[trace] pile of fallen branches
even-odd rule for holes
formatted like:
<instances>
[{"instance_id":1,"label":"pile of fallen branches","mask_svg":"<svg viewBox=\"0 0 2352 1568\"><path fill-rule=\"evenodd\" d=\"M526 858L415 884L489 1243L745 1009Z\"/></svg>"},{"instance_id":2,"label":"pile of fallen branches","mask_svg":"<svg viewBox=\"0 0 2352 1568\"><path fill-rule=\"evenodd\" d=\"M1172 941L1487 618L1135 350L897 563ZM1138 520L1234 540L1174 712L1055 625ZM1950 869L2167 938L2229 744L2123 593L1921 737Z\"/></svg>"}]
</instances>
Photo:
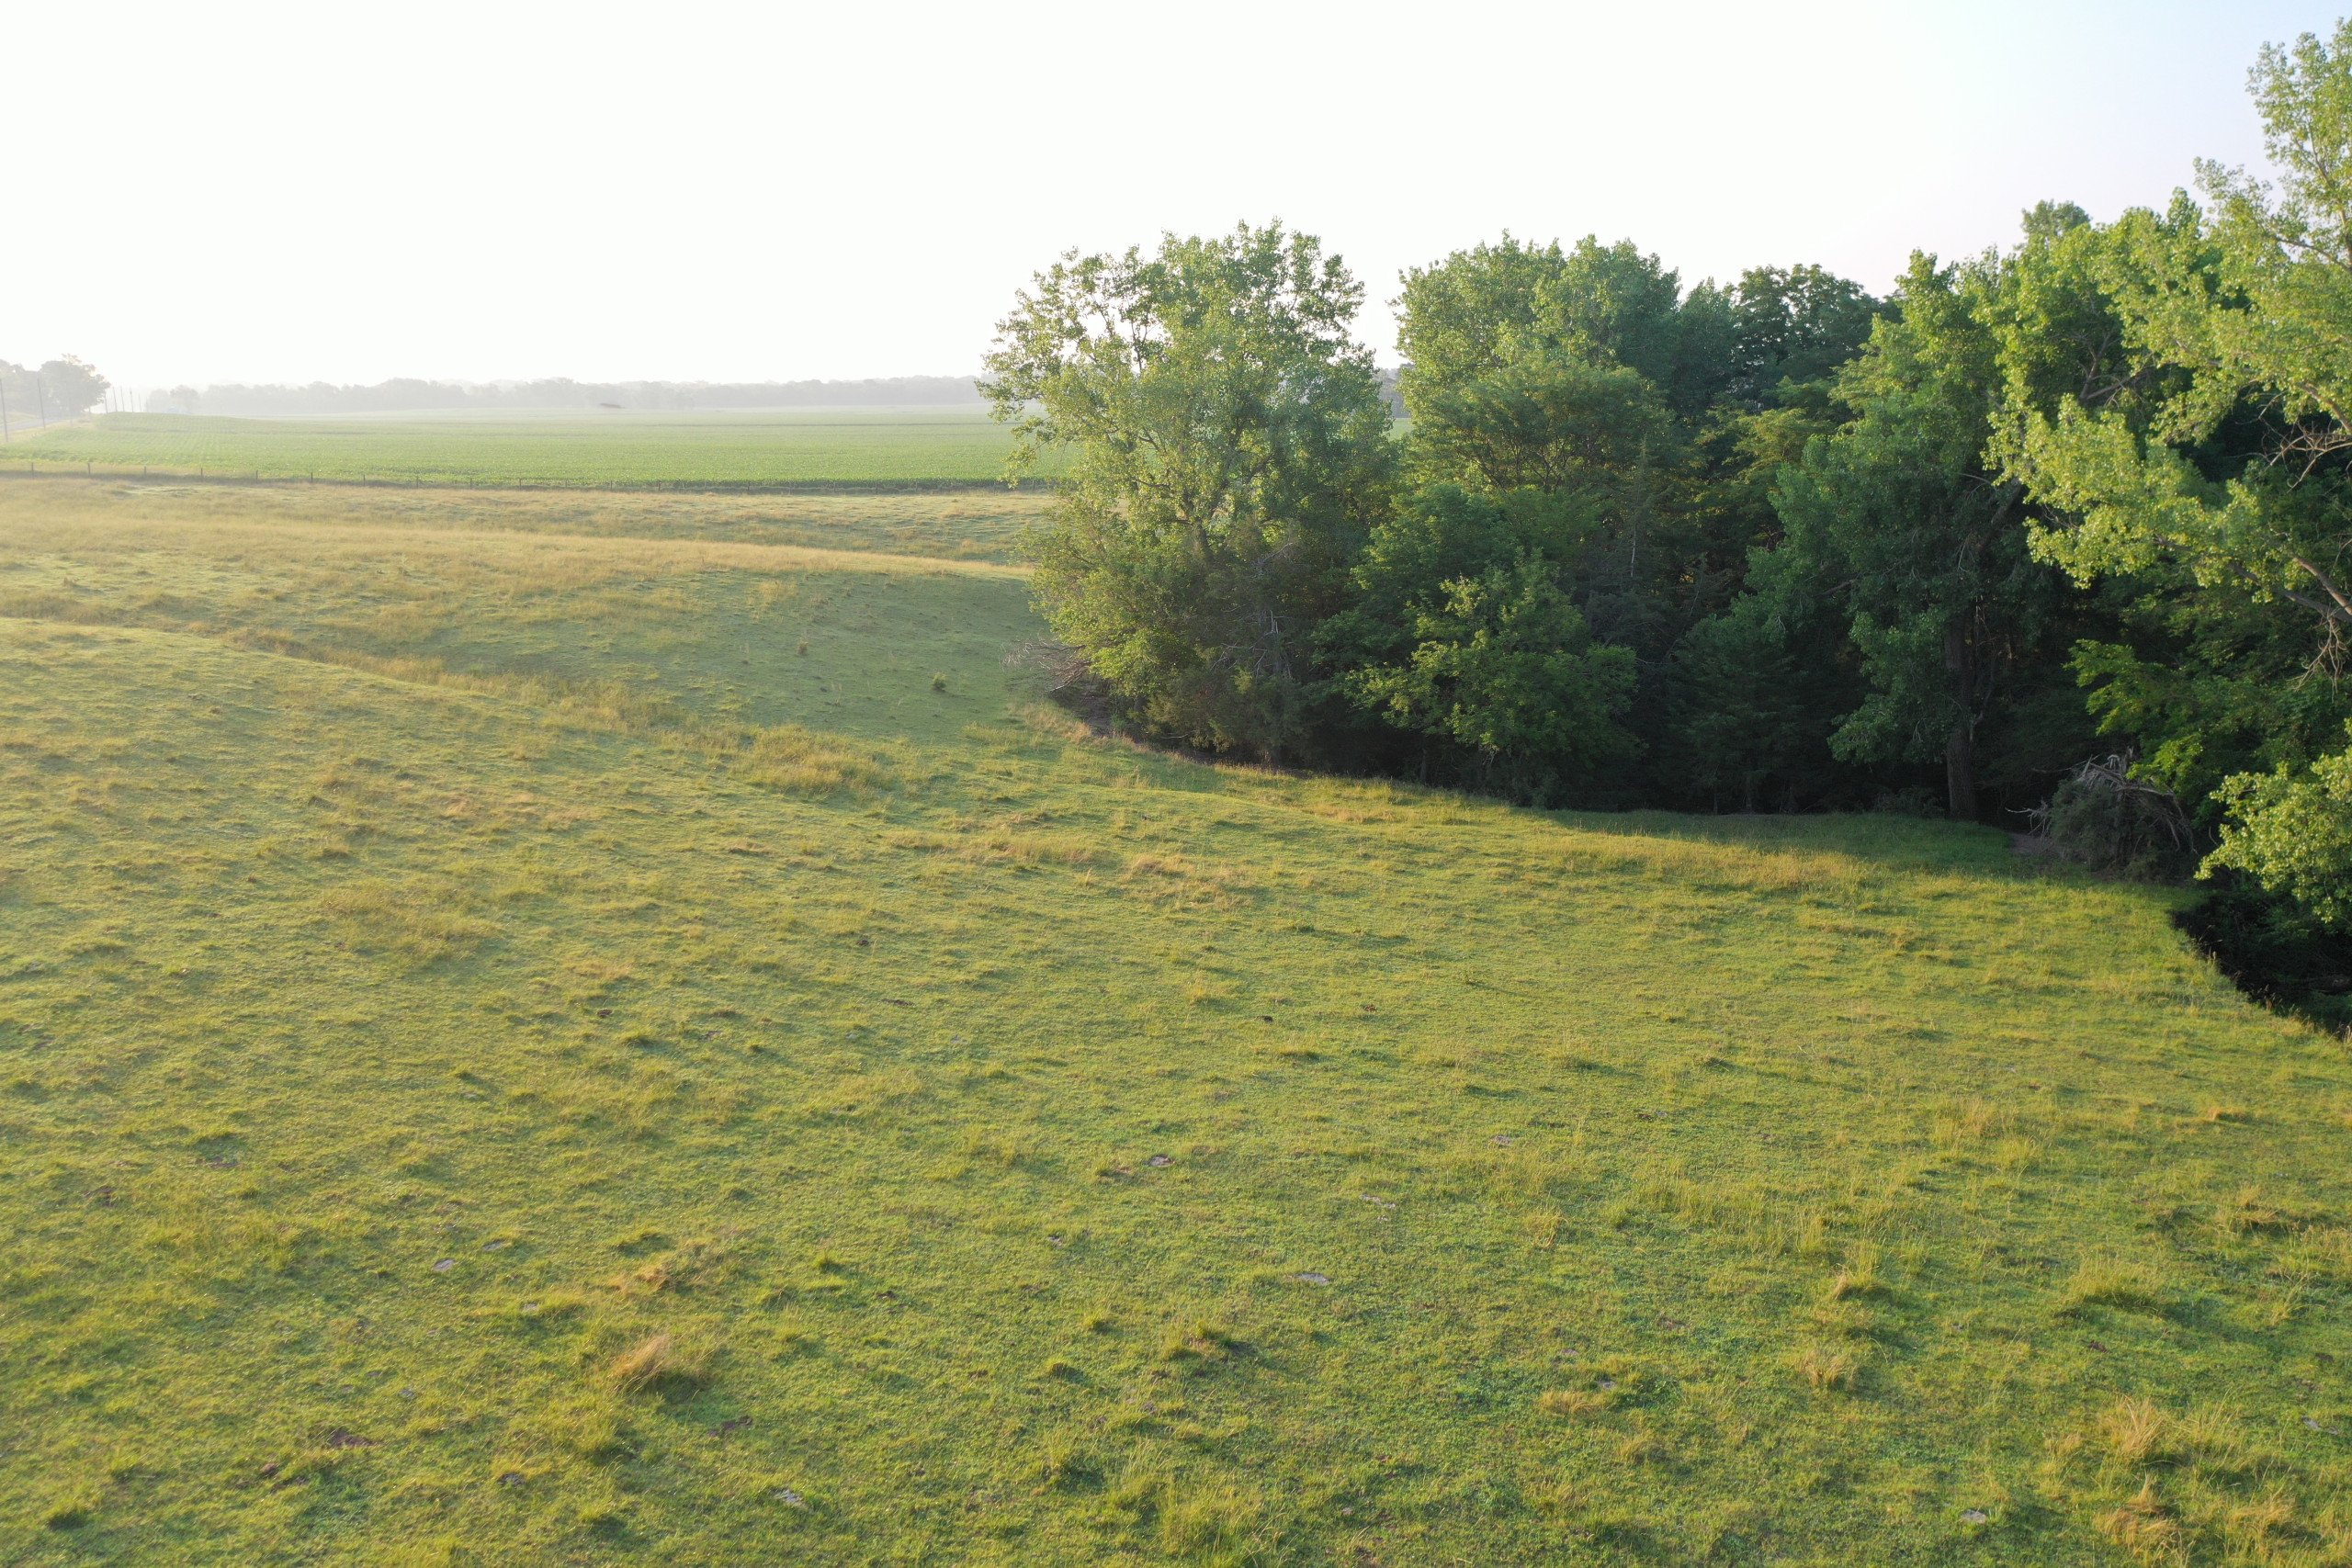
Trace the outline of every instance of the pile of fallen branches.
<instances>
[{"instance_id":1,"label":"pile of fallen branches","mask_svg":"<svg viewBox=\"0 0 2352 1568\"><path fill-rule=\"evenodd\" d=\"M2185 870L2194 860L2198 848L2196 826L2174 793L2133 775L2134 754L2125 751L2084 761L2060 782L2048 800L2026 813L2034 834L2047 839L2068 857L2101 869L2134 874L2165 874Z\"/></svg>"}]
</instances>

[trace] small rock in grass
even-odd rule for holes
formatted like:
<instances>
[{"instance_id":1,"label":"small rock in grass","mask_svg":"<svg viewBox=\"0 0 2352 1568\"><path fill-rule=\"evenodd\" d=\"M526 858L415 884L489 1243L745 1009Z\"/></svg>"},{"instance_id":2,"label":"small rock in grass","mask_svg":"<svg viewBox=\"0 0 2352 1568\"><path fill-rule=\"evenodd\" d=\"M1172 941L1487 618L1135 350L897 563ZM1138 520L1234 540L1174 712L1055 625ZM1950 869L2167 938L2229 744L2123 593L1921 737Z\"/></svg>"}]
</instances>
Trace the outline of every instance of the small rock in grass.
<instances>
[{"instance_id":1,"label":"small rock in grass","mask_svg":"<svg viewBox=\"0 0 2352 1568\"><path fill-rule=\"evenodd\" d=\"M438 1273L447 1273L454 1268L454 1259L446 1258L435 1262L432 1266L432 1271Z\"/></svg>"},{"instance_id":2,"label":"small rock in grass","mask_svg":"<svg viewBox=\"0 0 2352 1568\"><path fill-rule=\"evenodd\" d=\"M520 1471L510 1471L500 1473L496 1478L499 1484L508 1486L520 1485L526 1478Z\"/></svg>"},{"instance_id":3,"label":"small rock in grass","mask_svg":"<svg viewBox=\"0 0 2352 1568\"><path fill-rule=\"evenodd\" d=\"M1148 1157L1147 1164L1154 1168L1165 1168L1172 1164L1172 1157L1163 1154L1157 1154Z\"/></svg>"},{"instance_id":4,"label":"small rock in grass","mask_svg":"<svg viewBox=\"0 0 2352 1568\"><path fill-rule=\"evenodd\" d=\"M481 1250L488 1251L494 1251L501 1250L510 1246L511 1242L503 1238L494 1238L484 1243Z\"/></svg>"},{"instance_id":5,"label":"small rock in grass","mask_svg":"<svg viewBox=\"0 0 2352 1568\"><path fill-rule=\"evenodd\" d=\"M798 1508L806 1508L808 1505L803 1495L789 1486L776 1488L773 1495L775 1499L788 1506Z\"/></svg>"},{"instance_id":6,"label":"small rock in grass","mask_svg":"<svg viewBox=\"0 0 2352 1568\"><path fill-rule=\"evenodd\" d=\"M1970 1508L1962 1511L1960 1517L1962 1522L1973 1525L1979 1525L1988 1522L1989 1515L1982 1509Z\"/></svg>"},{"instance_id":7,"label":"small rock in grass","mask_svg":"<svg viewBox=\"0 0 2352 1568\"><path fill-rule=\"evenodd\" d=\"M1314 1286L1328 1286L1330 1282L1329 1276L1319 1272L1310 1271L1301 1271L1291 1276L1295 1281Z\"/></svg>"}]
</instances>

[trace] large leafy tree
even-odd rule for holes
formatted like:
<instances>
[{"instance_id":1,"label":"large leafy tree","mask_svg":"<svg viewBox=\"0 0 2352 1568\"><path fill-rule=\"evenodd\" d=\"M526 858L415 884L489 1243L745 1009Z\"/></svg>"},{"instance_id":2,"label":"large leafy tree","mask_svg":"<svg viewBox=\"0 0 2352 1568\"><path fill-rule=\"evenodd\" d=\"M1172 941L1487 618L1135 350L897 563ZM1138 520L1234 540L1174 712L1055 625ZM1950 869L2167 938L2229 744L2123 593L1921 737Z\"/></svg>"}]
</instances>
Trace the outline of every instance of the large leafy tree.
<instances>
[{"instance_id":1,"label":"large leafy tree","mask_svg":"<svg viewBox=\"0 0 2352 1568\"><path fill-rule=\"evenodd\" d=\"M1426 482L1453 482L1494 497L1522 490L1577 498L1593 520L1574 554L1556 560L1557 576L1599 637L1655 655L1671 642L1687 592L1689 456L1704 406L1723 382L1732 328L1729 300L1711 286L1684 294L1677 275L1628 242L1530 244L1507 236L1407 274L1400 306L1401 392L1411 420L1408 446L1412 472Z\"/></svg>"},{"instance_id":2,"label":"large leafy tree","mask_svg":"<svg viewBox=\"0 0 2352 1568\"><path fill-rule=\"evenodd\" d=\"M1364 613L1399 636L1417 624L1428 632L1417 668L1437 668L1436 649L1466 643L1477 616L1497 617L1510 605L1513 637L1524 645L1543 623L1570 649L1544 679L1560 714L1598 671L1634 671L1642 652L1663 651L1684 593L1679 523L1694 407L1702 405L1718 375L1729 312L1715 290L1686 301L1677 275L1628 243L1528 244L1507 236L1407 274L1400 303L1401 394L1411 421L1408 446L1410 473L1427 485L1459 487L1463 495L1428 496L1399 523L1425 535L1470 502L1515 516L1544 513L1568 525L1421 584L1439 600L1405 602L1388 589L1396 575L1374 558L1358 578ZM1632 753L1584 744L1597 735L1624 739L1612 716L1624 705L1613 696L1590 711L1607 722L1547 740L1530 727L1517 727L1503 751L1488 748L1475 773L1526 794L1591 795L1602 756L1613 766ZM1391 723L1427 732L1432 690L1401 683L1388 651L1376 651L1346 687L1362 703L1380 685L1379 710ZM1589 664L1588 642L1625 649Z\"/></svg>"},{"instance_id":3,"label":"large leafy tree","mask_svg":"<svg viewBox=\"0 0 2352 1568\"><path fill-rule=\"evenodd\" d=\"M1788 268L1762 267L1747 270L1727 298L1730 329L1723 349L1723 400L1755 411L1790 405L1815 406L1831 376L1860 352L1883 307L1858 285L1814 265Z\"/></svg>"},{"instance_id":4,"label":"large leafy tree","mask_svg":"<svg viewBox=\"0 0 2352 1568\"><path fill-rule=\"evenodd\" d=\"M1816 441L1774 491L1785 538L1752 576L1767 592L1792 605L1818 594L1837 602L1868 681L1867 694L1835 731L1832 749L1841 757L1877 761L1941 761L1951 815L1973 818L1978 809L1977 733L2014 652L2007 615L2024 550L2014 488L1987 483L1979 460L1984 423L1928 385L1905 385L1899 375L1866 395L1857 422L1834 437Z\"/></svg>"},{"instance_id":5,"label":"large leafy tree","mask_svg":"<svg viewBox=\"0 0 2352 1568\"><path fill-rule=\"evenodd\" d=\"M1036 536L1037 591L1049 622L1136 718L1166 736L1215 749L1278 759L1309 738L1315 625L1340 604L1355 550L1385 502L1395 456L1373 356L1348 334L1363 292L1339 259L1277 223L1208 239L1167 236L1155 254L1070 255L1037 277L1001 325L981 389L1017 433L1019 461L1052 447L1068 457L1051 520Z\"/></svg>"},{"instance_id":6,"label":"large leafy tree","mask_svg":"<svg viewBox=\"0 0 2352 1568\"><path fill-rule=\"evenodd\" d=\"M38 373L40 395L50 416L78 417L100 402L111 385L96 368L76 356L67 355L43 363Z\"/></svg>"},{"instance_id":7,"label":"large leafy tree","mask_svg":"<svg viewBox=\"0 0 2352 1568\"><path fill-rule=\"evenodd\" d=\"M1717 295L1686 316L1678 276L1626 242L1605 247L1589 236L1571 248L1527 243L1507 236L1407 273L1400 301L1401 394L1412 421L1418 468L1426 477L1499 489L1532 483L1548 488L1594 476L1596 465L1623 466L1634 460L1638 447L1666 441L1665 413L1696 395L1700 404L1716 367L1714 317L1724 314Z\"/></svg>"},{"instance_id":8,"label":"large leafy tree","mask_svg":"<svg viewBox=\"0 0 2352 1568\"><path fill-rule=\"evenodd\" d=\"M2126 333L2131 366L2157 390L2146 408L2115 408L2086 396L2014 411L2009 467L2054 515L2034 533L2034 549L2078 581L2136 584L2151 602L2144 616L2173 635L2169 659L2115 645L2086 648L2082 660L2111 719L2156 733L2148 770L2174 786L2212 786L2227 815L2214 863L2245 871L2330 923L2352 928L2352 705L2344 675L2352 626L2352 22L2325 40L2311 36L2262 54L2252 81L2278 179L2275 190L2218 165L2199 168L2211 215L2179 198L2168 214L2132 213L2116 227L2108 281ZM2216 758L2231 756L2256 765L2214 780ZM2301 644L2292 670L2277 658L2282 641Z\"/></svg>"}]
</instances>

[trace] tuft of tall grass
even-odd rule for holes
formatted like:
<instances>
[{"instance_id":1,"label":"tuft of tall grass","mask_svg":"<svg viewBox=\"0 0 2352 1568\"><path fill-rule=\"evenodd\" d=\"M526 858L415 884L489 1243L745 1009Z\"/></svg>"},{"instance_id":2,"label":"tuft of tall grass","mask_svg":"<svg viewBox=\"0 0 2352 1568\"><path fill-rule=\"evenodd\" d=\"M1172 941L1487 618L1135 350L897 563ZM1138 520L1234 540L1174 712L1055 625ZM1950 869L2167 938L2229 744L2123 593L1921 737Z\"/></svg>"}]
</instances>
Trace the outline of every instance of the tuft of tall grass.
<instances>
[{"instance_id":1,"label":"tuft of tall grass","mask_svg":"<svg viewBox=\"0 0 2352 1568\"><path fill-rule=\"evenodd\" d=\"M709 1380L709 1359L707 1353L682 1346L668 1331L650 1334L611 1359L605 1371L612 1386L624 1393L691 1391L704 1386Z\"/></svg>"},{"instance_id":2,"label":"tuft of tall grass","mask_svg":"<svg viewBox=\"0 0 2352 1568\"><path fill-rule=\"evenodd\" d=\"M2111 1256L2096 1256L2084 1260L2062 1289L2056 1310L2061 1316L2073 1315L2095 1305L2133 1311L2161 1314L2167 1306L2163 1280L2154 1269L2140 1262Z\"/></svg>"},{"instance_id":3,"label":"tuft of tall grass","mask_svg":"<svg viewBox=\"0 0 2352 1568\"><path fill-rule=\"evenodd\" d=\"M1799 1376L1813 1389L1827 1392L1843 1392L1854 1389L1860 1370L1861 1359L1855 1350L1815 1346L1800 1348L1792 1359L1792 1365Z\"/></svg>"}]
</instances>

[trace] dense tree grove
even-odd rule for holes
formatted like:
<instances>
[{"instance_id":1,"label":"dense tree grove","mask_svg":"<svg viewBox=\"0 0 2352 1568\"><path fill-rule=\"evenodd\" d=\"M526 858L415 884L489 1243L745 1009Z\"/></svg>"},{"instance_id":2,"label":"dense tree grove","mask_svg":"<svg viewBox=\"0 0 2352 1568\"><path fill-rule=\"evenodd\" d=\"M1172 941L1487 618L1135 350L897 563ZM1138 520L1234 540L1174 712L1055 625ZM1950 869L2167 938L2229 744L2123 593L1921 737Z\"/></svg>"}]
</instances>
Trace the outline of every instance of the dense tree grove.
<instances>
[{"instance_id":1,"label":"dense tree grove","mask_svg":"<svg viewBox=\"0 0 2352 1568\"><path fill-rule=\"evenodd\" d=\"M2164 843L2266 891L2305 924L2352 930L2352 27L2263 55L2253 79L2279 176L2274 188L2208 165L2200 192L2102 224L2065 203L2036 208L2014 244L1951 264L1918 255L1885 300L1815 267L1754 269L1727 286L1683 280L1631 243L1485 243L1407 274L1400 297L1401 426L1350 326L1362 289L1315 241L1272 226L1056 265L1005 321L984 388L1030 450L1066 449L1070 476L1037 543L1047 616L1131 723L1174 741L1264 760L1411 773L1544 804L1726 809L1912 808L2046 826L2086 855L2134 864Z\"/></svg>"}]
</instances>

